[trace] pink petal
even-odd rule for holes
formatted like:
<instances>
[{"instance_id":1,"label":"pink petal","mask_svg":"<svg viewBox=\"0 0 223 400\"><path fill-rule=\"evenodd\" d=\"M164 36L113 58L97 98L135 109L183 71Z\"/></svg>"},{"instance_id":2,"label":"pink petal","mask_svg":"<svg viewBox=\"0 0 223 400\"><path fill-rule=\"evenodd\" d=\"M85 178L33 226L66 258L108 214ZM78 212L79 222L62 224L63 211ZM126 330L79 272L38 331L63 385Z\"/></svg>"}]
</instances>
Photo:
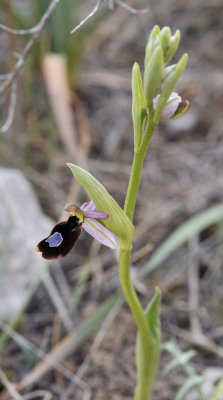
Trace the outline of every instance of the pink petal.
<instances>
[{"instance_id":1,"label":"pink petal","mask_svg":"<svg viewBox=\"0 0 223 400\"><path fill-rule=\"evenodd\" d=\"M168 119L172 117L174 115L178 108L181 100L180 101L179 99L180 98L172 100L169 104L167 104L163 111L161 115L162 119Z\"/></svg>"},{"instance_id":2,"label":"pink petal","mask_svg":"<svg viewBox=\"0 0 223 400\"><path fill-rule=\"evenodd\" d=\"M172 92L168 99L167 103L162 112L161 117L161 118L165 120L170 118L174 115L177 110L182 99L176 92ZM153 103L154 109L156 106L160 95L158 95L154 98Z\"/></svg>"},{"instance_id":3,"label":"pink petal","mask_svg":"<svg viewBox=\"0 0 223 400\"><path fill-rule=\"evenodd\" d=\"M84 211L91 210L95 210L96 208L92 200L91 200L87 202L86 202L81 205L80 209Z\"/></svg>"},{"instance_id":4,"label":"pink petal","mask_svg":"<svg viewBox=\"0 0 223 400\"><path fill-rule=\"evenodd\" d=\"M108 219L109 217L110 216L106 213L95 210L90 210L85 212L85 218L103 219Z\"/></svg>"},{"instance_id":5,"label":"pink petal","mask_svg":"<svg viewBox=\"0 0 223 400\"><path fill-rule=\"evenodd\" d=\"M94 219L90 219L86 218L82 226L89 234L97 240L104 245L109 247L113 249L116 247L116 241L115 237L112 233L96 220Z\"/></svg>"}]
</instances>

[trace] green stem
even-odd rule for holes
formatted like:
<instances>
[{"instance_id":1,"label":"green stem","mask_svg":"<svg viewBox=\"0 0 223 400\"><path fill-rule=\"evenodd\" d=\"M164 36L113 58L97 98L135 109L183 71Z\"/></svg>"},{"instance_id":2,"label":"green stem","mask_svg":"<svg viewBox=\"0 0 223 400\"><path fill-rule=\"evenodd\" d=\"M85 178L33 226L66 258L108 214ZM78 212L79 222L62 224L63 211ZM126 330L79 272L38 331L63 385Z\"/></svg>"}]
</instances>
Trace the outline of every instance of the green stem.
<instances>
[{"instance_id":1,"label":"green stem","mask_svg":"<svg viewBox=\"0 0 223 400\"><path fill-rule=\"evenodd\" d=\"M125 212L132 222L133 218L138 191L141 178L142 167L143 167L145 157L155 128L155 126L151 121L147 126L146 132L144 134L138 151L135 151L132 166L130 178L126 197L124 209Z\"/></svg>"},{"instance_id":2,"label":"green stem","mask_svg":"<svg viewBox=\"0 0 223 400\"><path fill-rule=\"evenodd\" d=\"M141 152L135 152L134 155L131 173L127 192L124 209L125 212L131 221L133 221L133 218L135 207L140 181L142 168L143 167L144 159L145 155Z\"/></svg>"},{"instance_id":3,"label":"green stem","mask_svg":"<svg viewBox=\"0 0 223 400\"><path fill-rule=\"evenodd\" d=\"M122 249L122 244L121 242L120 259L120 278L121 284L125 297L137 324L139 337L138 339L141 350L139 359L137 360L138 374L138 378L134 398L134 400L148 400L151 390L151 364L153 361L151 355L152 351L151 346L151 340L149 328L144 312L131 281L130 272L130 254L131 250ZM133 219L138 191L141 178L141 174L146 153L154 131L154 126L151 122L147 127L146 131L143 136L139 150L134 153L132 168L125 202L124 211L132 222Z\"/></svg>"},{"instance_id":4,"label":"green stem","mask_svg":"<svg viewBox=\"0 0 223 400\"><path fill-rule=\"evenodd\" d=\"M143 356L140 361L141 365L140 369L144 373L138 376L138 380L134 400L148 400L148 396L149 386L148 378L150 370L150 355L148 350L149 338L149 328L143 310L136 293L131 281L130 276L130 251L120 249L120 279L123 291L126 299L133 315L135 319L139 333L140 340L142 348L144 349Z\"/></svg>"}]
</instances>

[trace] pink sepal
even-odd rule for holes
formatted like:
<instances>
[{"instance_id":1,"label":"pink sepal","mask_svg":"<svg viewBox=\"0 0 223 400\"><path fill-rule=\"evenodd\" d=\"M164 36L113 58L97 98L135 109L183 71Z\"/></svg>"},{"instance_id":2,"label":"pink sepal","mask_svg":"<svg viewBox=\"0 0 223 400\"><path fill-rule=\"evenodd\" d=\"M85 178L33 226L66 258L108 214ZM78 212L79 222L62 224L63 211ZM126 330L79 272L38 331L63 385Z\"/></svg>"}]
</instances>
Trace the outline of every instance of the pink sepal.
<instances>
[{"instance_id":1,"label":"pink sepal","mask_svg":"<svg viewBox=\"0 0 223 400\"><path fill-rule=\"evenodd\" d=\"M96 220L94 219L90 219L86 218L82 226L89 234L97 240L104 245L109 247L113 249L116 247L116 240L114 235L106 228Z\"/></svg>"},{"instance_id":2,"label":"pink sepal","mask_svg":"<svg viewBox=\"0 0 223 400\"><path fill-rule=\"evenodd\" d=\"M96 208L92 200L91 200L89 201L88 201L82 204L80 208L82 210L86 212L86 211L91 210L95 210Z\"/></svg>"},{"instance_id":3,"label":"pink sepal","mask_svg":"<svg viewBox=\"0 0 223 400\"><path fill-rule=\"evenodd\" d=\"M106 213L95 210L90 210L85 212L85 218L103 219L108 219L109 217L110 216Z\"/></svg>"}]
</instances>

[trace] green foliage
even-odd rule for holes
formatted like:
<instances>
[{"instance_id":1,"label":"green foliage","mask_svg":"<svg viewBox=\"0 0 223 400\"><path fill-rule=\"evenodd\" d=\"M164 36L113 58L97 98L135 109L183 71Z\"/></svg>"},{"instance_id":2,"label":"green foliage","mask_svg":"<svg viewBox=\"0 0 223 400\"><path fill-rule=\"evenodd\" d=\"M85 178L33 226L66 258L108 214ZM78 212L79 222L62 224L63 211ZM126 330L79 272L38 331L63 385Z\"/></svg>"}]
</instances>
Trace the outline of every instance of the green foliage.
<instances>
[{"instance_id":1,"label":"green foliage","mask_svg":"<svg viewBox=\"0 0 223 400\"><path fill-rule=\"evenodd\" d=\"M196 374L194 369L190 363L190 361L196 353L195 351L191 350L183 353L180 349L174 339L169 342L165 343L161 348L169 352L173 359L164 369L162 373L165 375L175 368L181 366L186 374L186 378L183 384L176 395L174 400L183 400L184 396L193 388L197 390L199 400L205 400L202 393L201 388L201 384L205 381L204 377Z\"/></svg>"},{"instance_id":2,"label":"green foliage","mask_svg":"<svg viewBox=\"0 0 223 400\"><path fill-rule=\"evenodd\" d=\"M80 3L69 0L61 0L58 4L48 21L40 37L32 49L32 57L35 61L35 67L41 68L43 55L47 52L63 53L66 57L68 62L68 76L71 84L76 84L76 74L80 64L85 42L96 28L103 14L104 14L108 11L108 7L104 7L99 10L93 19L89 21L84 28L79 31L74 35L70 35L70 31L79 23L79 11ZM13 7L15 20L16 20L18 29L28 29L39 22L51 1L49 0L31 0L31 15L15 4ZM21 40L26 42L26 38L22 37Z\"/></svg>"},{"instance_id":3,"label":"green foliage","mask_svg":"<svg viewBox=\"0 0 223 400\"><path fill-rule=\"evenodd\" d=\"M196 352L194 350L190 350L183 353L175 353L174 355L174 359L166 365L167 366L163 369L162 374L164 376L179 365L184 367L188 365L190 360L196 355ZM173 345L171 346L176 346L174 342L169 342L171 343L164 344L163 347L164 350L167 349L168 344ZM174 353L169 350L172 355Z\"/></svg>"},{"instance_id":4,"label":"green foliage","mask_svg":"<svg viewBox=\"0 0 223 400\"><path fill-rule=\"evenodd\" d=\"M151 393L152 388L157 370L159 362L160 354L160 338L161 334L160 325L160 313L161 293L159 289L160 288L156 288L155 294L153 298L150 302L145 311L145 317L148 324L149 330L147 345L146 350L142 345L139 333L137 334L136 349L136 362L138 374L139 378L144 375L143 366L142 360L144 355L143 352L147 351L149 355L149 367L146 379L144 385L148 387L148 393Z\"/></svg>"},{"instance_id":5,"label":"green foliage","mask_svg":"<svg viewBox=\"0 0 223 400\"><path fill-rule=\"evenodd\" d=\"M142 278L153 271L156 267L162 263L172 252L184 244L189 239L208 227L213 224L217 223L223 219L223 204L218 204L192 217L175 229L161 244L154 252L147 264L142 268L140 275Z\"/></svg>"},{"instance_id":6,"label":"green foliage","mask_svg":"<svg viewBox=\"0 0 223 400\"><path fill-rule=\"evenodd\" d=\"M145 311L145 314L147 322L149 327L151 338L156 348L159 348L160 344L160 312L161 296L161 292L158 286L155 290L155 294L154 296L148 305Z\"/></svg>"},{"instance_id":7,"label":"green foliage","mask_svg":"<svg viewBox=\"0 0 223 400\"><path fill-rule=\"evenodd\" d=\"M195 375L186 379L186 380L176 395L174 400L183 400L183 399L187 392L189 392L192 388L196 388L196 387L201 385L205 380L205 378L201 376ZM203 396L199 399L205 400Z\"/></svg>"},{"instance_id":8,"label":"green foliage","mask_svg":"<svg viewBox=\"0 0 223 400\"><path fill-rule=\"evenodd\" d=\"M47 35L49 43L49 50L52 52L68 54L72 40L74 43L74 41L70 33L73 24L77 23L76 15L77 11L77 7L76 3L71 0L61 0L55 9L53 13L46 26L45 31ZM51 1L49 0L32 0L31 4L32 8L34 23L38 23L41 18L49 5Z\"/></svg>"},{"instance_id":9,"label":"green foliage","mask_svg":"<svg viewBox=\"0 0 223 400\"><path fill-rule=\"evenodd\" d=\"M210 400L223 400L223 377L218 383L213 395L212 396Z\"/></svg>"}]
</instances>

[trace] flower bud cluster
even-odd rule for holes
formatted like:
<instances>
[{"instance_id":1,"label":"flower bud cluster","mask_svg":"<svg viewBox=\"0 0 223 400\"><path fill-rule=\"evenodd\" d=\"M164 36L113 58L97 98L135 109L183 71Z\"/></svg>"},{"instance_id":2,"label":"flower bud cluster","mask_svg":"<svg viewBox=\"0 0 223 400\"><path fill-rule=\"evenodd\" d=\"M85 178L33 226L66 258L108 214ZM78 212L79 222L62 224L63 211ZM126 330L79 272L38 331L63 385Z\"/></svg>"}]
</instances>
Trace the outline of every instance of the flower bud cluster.
<instances>
[{"instance_id":1,"label":"flower bud cluster","mask_svg":"<svg viewBox=\"0 0 223 400\"><path fill-rule=\"evenodd\" d=\"M189 106L189 101L182 101L181 97L173 91L180 76L183 72L186 66L188 57L185 53L176 64L168 65L175 53L178 47L180 40L180 33L178 30L172 35L169 27L165 27L160 30L159 26L155 26L150 35L146 46L144 68L144 78L142 81L139 64L135 63L133 67L132 76L132 91L133 95L132 108L132 113L134 129L135 147L138 148L142 138L146 117L153 120L154 127L158 123L160 119L171 119L178 118L186 112Z\"/></svg>"}]
</instances>

